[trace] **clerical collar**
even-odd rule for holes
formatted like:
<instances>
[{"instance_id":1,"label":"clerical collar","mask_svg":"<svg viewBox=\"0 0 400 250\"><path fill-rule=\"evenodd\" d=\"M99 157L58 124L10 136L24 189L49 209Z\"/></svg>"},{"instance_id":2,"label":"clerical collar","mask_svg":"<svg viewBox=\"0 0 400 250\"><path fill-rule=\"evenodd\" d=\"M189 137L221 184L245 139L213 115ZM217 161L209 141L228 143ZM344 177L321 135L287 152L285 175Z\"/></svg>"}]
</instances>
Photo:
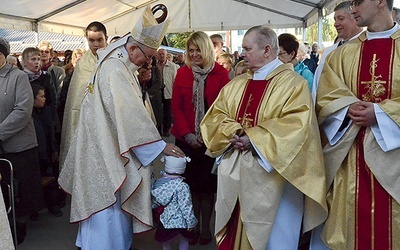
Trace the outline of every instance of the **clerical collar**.
<instances>
[{"instance_id":1,"label":"clerical collar","mask_svg":"<svg viewBox=\"0 0 400 250\"><path fill-rule=\"evenodd\" d=\"M385 31L375 32L371 32L367 30L366 32L366 36L368 40L370 40L382 38L388 38L392 35L398 30L400 29L399 23L398 25L397 23L390 29Z\"/></svg>"},{"instance_id":2,"label":"clerical collar","mask_svg":"<svg viewBox=\"0 0 400 250\"><path fill-rule=\"evenodd\" d=\"M270 73L279 66L283 64L278 58L277 58L272 61L268 63L254 72L253 75L253 80L265 80Z\"/></svg>"}]
</instances>

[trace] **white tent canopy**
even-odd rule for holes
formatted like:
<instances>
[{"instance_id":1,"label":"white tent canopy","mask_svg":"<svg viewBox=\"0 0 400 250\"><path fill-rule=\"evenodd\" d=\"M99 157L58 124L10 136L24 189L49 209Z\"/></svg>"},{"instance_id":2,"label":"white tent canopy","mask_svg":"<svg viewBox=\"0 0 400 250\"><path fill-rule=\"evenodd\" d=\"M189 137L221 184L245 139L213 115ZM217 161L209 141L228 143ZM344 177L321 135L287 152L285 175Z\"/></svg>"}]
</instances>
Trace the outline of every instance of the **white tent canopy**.
<instances>
[{"instance_id":1,"label":"white tent canopy","mask_svg":"<svg viewBox=\"0 0 400 250\"><path fill-rule=\"evenodd\" d=\"M99 21L105 24L109 35L122 35L129 32L145 7L150 4L152 6L161 3L166 5L171 22L168 32L172 33L199 30L215 31L228 30L247 29L252 26L262 24L268 24L273 28L306 27L318 21L323 15L331 13L334 7L341 0L248 0L165 0L161 1L155 0L59 0L55 1L49 0L2 0L0 11L0 28L22 30L43 31L75 35L84 35L84 29L91 21Z\"/></svg>"}]
</instances>

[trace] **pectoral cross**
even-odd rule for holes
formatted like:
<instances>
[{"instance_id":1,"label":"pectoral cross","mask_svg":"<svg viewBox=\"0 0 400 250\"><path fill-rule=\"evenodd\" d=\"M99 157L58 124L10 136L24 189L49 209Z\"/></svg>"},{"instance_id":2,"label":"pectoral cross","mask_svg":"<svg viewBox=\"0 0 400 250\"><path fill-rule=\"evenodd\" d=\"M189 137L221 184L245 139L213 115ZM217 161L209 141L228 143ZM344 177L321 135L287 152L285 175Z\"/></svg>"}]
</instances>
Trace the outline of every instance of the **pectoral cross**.
<instances>
[{"instance_id":1,"label":"pectoral cross","mask_svg":"<svg viewBox=\"0 0 400 250\"><path fill-rule=\"evenodd\" d=\"M89 93L93 94L93 84L89 84L86 89L88 93Z\"/></svg>"},{"instance_id":2,"label":"pectoral cross","mask_svg":"<svg viewBox=\"0 0 400 250\"><path fill-rule=\"evenodd\" d=\"M378 66L377 63L380 59L376 59L376 54L374 54L372 60L370 64L370 69L371 81L361 81L361 84L366 84L365 88L369 90L366 93L362 95L364 101L375 102L380 102L381 100L382 99L378 97L385 94L386 90L383 84L386 84L386 82L378 79L383 77L380 75L376 76L375 74L375 70Z\"/></svg>"},{"instance_id":3,"label":"pectoral cross","mask_svg":"<svg viewBox=\"0 0 400 250\"><path fill-rule=\"evenodd\" d=\"M251 121L252 123L253 119L247 117L251 115L251 113L247 113L247 110L250 105L251 101L253 100L252 95L251 93L247 102L246 107L244 111L243 117L239 118L239 121L241 125L243 130L247 129L252 127Z\"/></svg>"}]
</instances>

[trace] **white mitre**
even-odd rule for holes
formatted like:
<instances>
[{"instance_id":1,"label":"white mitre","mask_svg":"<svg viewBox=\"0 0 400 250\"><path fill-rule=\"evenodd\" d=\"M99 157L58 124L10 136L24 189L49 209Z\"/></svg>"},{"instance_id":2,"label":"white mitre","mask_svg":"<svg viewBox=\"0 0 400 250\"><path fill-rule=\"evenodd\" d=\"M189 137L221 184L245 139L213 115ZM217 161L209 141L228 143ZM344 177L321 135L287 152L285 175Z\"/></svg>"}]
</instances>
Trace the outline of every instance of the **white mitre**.
<instances>
[{"instance_id":1,"label":"white mitre","mask_svg":"<svg viewBox=\"0 0 400 250\"><path fill-rule=\"evenodd\" d=\"M138 42L146 46L151 48L158 49L161 44L163 39L165 35L170 22L169 19L165 20L165 21L158 24L149 6L147 6L142 16L138 21L131 33L131 36Z\"/></svg>"}]
</instances>

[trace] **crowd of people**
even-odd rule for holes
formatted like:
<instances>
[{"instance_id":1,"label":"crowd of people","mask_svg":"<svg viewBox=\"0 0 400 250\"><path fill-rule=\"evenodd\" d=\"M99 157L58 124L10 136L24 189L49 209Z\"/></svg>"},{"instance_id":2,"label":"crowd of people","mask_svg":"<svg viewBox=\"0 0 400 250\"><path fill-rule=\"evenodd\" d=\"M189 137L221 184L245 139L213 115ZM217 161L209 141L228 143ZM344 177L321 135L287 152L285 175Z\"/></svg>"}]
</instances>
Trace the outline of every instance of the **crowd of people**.
<instances>
[{"instance_id":1,"label":"crowd of people","mask_svg":"<svg viewBox=\"0 0 400 250\"><path fill-rule=\"evenodd\" d=\"M71 223L80 223L75 245L81 249L131 249L135 234L156 228L155 239L165 249L171 249L171 241L179 237L179 249L189 249L191 244L209 245L215 237L217 249L400 249L396 236L400 229L399 163L400 143L400 74L396 73L400 48L399 13L391 0L372 1L355 0L342 2L334 8L334 26L337 32L337 40L321 54L317 43L302 43L291 33L276 34L269 26L261 25L249 28L244 35L241 53L225 51L223 37L218 34L208 36L203 30L190 33L185 45L186 54L173 55L160 45L168 29L169 19L157 20L148 6L129 34L108 39L106 27L96 20L87 26L86 33L89 48L65 52L62 62L49 41L41 41L38 46L24 49L20 60L10 55L10 44L0 36L0 156L13 164L16 183L16 245L25 241L27 220L39 220L39 211L45 208L55 216L62 216L67 194L71 197ZM0 246L12 246L9 227L2 231L5 223L0 223ZM160 178L155 178L153 162L161 155L165 165ZM53 181L43 185L43 177L51 177ZM0 215L3 216L4 205L0 200ZM172 135L175 143L164 141ZM0 198L7 197L4 188ZM211 218L215 210L215 223Z\"/></svg>"}]
</instances>

